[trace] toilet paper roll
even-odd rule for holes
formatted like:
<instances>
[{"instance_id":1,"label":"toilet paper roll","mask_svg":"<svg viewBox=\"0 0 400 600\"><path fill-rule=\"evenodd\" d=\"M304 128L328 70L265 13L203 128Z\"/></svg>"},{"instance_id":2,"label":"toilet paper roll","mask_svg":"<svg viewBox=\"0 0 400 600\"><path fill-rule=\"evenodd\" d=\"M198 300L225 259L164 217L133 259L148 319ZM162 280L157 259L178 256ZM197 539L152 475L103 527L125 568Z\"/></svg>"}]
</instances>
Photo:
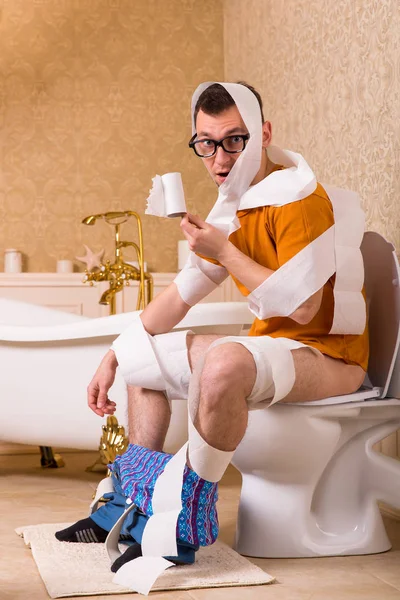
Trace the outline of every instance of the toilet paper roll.
<instances>
[{"instance_id":1,"label":"toilet paper roll","mask_svg":"<svg viewBox=\"0 0 400 600\"><path fill-rule=\"evenodd\" d=\"M181 174L179 173L168 173L161 176L157 175L153 178L153 186L147 201L147 207L144 213L156 216L173 218L174 217L182 216L187 212Z\"/></svg>"}]
</instances>

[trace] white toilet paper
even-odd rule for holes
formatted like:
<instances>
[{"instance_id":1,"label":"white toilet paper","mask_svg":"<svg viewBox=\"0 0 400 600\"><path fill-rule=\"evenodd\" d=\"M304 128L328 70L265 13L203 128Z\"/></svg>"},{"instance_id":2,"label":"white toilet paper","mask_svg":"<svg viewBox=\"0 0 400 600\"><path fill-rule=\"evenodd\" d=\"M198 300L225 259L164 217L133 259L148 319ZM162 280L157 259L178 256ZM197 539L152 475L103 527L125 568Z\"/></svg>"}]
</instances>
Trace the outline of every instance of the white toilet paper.
<instances>
[{"instance_id":1,"label":"white toilet paper","mask_svg":"<svg viewBox=\"0 0 400 600\"><path fill-rule=\"evenodd\" d=\"M153 186L147 201L147 206L145 214L171 218L175 217L182 216L187 212L181 174L177 173L168 173L161 176L157 175L153 178Z\"/></svg>"},{"instance_id":2,"label":"white toilet paper","mask_svg":"<svg viewBox=\"0 0 400 600\"><path fill-rule=\"evenodd\" d=\"M191 253L188 242L187 240L179 240L178 243L178 271L181 271L185 265L190 254Z\"/></svg>"}]
</instances>

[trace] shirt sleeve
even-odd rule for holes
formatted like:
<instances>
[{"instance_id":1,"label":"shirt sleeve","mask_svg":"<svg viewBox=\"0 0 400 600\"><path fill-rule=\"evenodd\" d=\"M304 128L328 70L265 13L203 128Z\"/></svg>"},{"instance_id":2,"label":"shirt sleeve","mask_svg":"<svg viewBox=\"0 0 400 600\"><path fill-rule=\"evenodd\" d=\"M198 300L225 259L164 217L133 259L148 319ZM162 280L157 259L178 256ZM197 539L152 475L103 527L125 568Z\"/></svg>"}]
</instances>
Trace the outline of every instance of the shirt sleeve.
<instances>
[{"instance_id":1,"label":"shirt sleeve","mask_svg":"<svg viewBox=\"0 0 400 600\"><path fill-rule=\"evenodd\" d=\"M219 261L215 259L204 255L200 253L196 252L195 254L200 258L201 258L206 261L218 266L223 266Z\"/></svg>"},{"instance_id":2,"label":"shirt sleeve","mask_svg":"<svg viewBox=\"0 0 400 600\"><path fill-rule=\"evenodd\" d=\"M321 187L322 194L315 193L301 200L279 207L268 207L265 223L268 232L275 244L279 266L281 266L287 262L306 246L321 235L334 224L334 218L332 204Z\"/></svg>"}]
</instances>

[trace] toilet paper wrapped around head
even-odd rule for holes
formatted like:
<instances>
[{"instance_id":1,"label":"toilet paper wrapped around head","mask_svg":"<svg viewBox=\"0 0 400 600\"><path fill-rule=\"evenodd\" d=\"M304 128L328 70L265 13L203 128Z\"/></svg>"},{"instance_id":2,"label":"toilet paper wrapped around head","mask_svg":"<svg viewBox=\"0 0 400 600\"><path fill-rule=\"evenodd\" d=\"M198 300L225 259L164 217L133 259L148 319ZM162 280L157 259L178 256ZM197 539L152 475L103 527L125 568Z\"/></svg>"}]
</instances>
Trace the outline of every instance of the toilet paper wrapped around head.
<instances>
[{"instance_id":1,"label":"toilet paper wrapped around head","mask_svg":"<svg viewBox=\"0 0 400 600\"><path fill-rule=\"evenodd\" d=\"M232 169L224 184L220 185L218 197L213 209L206 220L221 230L225 231L227 235L239 227L236 213L241 196L248 188L260 168L262 147L262 127L261 110L256 97L248 88L240 84L226 83L220 83L231 96L238 109L250 135L246 148ZM153 179L153 186L147 201L146 214L163 217L171 217L182 216L187 212L182 181L180 173L168 173L161 176L157 175ZM195 115L196 103L203 91L216 82L207 82L198 86L192 98L192 124L193 134L196 130Z\"/></svg>"},{"instance_id":2,"label":"toilet paper wrapped around head","mask_svg":"<svg viewBox=\"0 0 400 600\"><path fill-rule=\"evenodd\" d=\"M176 172L161 175L156 175L153 179L153 186L147 201L147 207L144 214L171 218L183 216L187 212L181 174Z\"/></svg>"}]
</instances>

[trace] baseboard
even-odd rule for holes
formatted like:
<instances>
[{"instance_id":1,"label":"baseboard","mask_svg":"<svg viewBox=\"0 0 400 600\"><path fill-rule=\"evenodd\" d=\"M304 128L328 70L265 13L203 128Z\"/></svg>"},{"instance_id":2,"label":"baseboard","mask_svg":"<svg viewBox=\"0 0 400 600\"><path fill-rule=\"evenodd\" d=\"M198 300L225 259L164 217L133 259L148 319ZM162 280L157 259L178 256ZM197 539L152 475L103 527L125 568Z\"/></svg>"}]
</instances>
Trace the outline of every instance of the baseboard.
<instances>
[{"instance_id":1,"label":"baseboard","mask_svg":"<svg viewBox=\"0 0 400 600\"><path fill-rule=\"evenodd\" d=\"M34 446L28 445L3 442L0 442L0 455L9 455L32 454L39 454L39 446Z\"/></svg>"},{"instance_id":2,"label":"baseboard","mask_svg":"<svg viewBox=\"0 0 400 600\"><path fill-rule=\"evenodd\" d=\"M35 446L22 444L9 443L5 442L0 442L0 456L5 455L23 455L40 454L39 446ZM91 450L81 450L77 449L65 448L54 447L53 450L58 453L64 454L73 453L81 453L94 452Z\"/></svg>"},{"instance_id":3,"label":"baseboard","mask_svg":"<svg viewBox=\"0 0 400 600\"><path fill-rule=\"evenodd\" d=\"M400 510L387 505L383 503L379 503L379 507L382 514L383 515L388 517L394 520L400 521Z\"/></svg>"}]
</instances>

